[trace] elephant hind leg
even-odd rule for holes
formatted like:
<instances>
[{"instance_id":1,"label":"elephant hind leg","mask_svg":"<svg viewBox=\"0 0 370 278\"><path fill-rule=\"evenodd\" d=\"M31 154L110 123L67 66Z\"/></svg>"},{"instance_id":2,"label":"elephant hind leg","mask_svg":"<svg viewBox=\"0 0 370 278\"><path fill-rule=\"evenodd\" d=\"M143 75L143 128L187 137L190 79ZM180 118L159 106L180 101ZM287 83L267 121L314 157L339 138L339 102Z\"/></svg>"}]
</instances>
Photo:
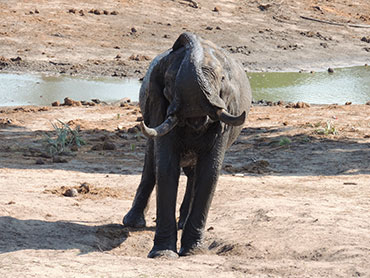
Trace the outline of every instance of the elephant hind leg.
<instances>
[{"instance_id":1,"label":"elephant hind leg","mask_svg":"<svg viewBox=\"0 0 370 278\"><path fill-rule=\"evenodd\" d=\"M155 174L154 151L154 143L152 139L148 139L146 149L144 166L140 184L137 189L135 197L131 208L127 214L123 217L123 223L125 226L138 228L145 227L146 223L145 218L145 213L150 196L154 188L155 182Z\"/></svg>"},{"instance_id":2,"label":"elephant hind leg","mask_svg":"<svg viewBox=\"0 0 370 278\"><path fill-rule=\"evenodd\" d=\"M185 174L187 177L187 182L185 194L180 208L180 217L178 223L178 229L183 229L184 226L187 218L189 214L191 203L193 198L194 190L194 167L184 167L183 169Z\"/></svg>"}]
</instances>

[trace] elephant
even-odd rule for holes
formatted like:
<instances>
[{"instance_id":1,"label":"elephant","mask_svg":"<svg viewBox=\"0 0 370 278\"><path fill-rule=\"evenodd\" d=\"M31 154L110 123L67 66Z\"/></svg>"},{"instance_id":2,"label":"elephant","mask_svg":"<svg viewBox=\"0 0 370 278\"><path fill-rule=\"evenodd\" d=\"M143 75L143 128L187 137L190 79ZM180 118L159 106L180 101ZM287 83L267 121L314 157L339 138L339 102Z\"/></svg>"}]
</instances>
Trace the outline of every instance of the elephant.
<instances>
[{"instance_id":1,"label":"elephant","mask_svg":"<svg viewBox=\"0 0 370 278\"><path fill-rule=\"evenodd\" d=\"M239 135L251 106L251 88L246 74L241 65L234 60L223 49L193 33L185 32L179 36L171 48L153 59L142 82L139 94L139 103L143 116L141 127L143 135L148 136L142 176L131 208L122 221L125 226L138 227L145 227L145 212L151 193L156 185L156 226L153 249L148 253L148 258L185 256L193 254L201 248L207 218L226 151ZM187 186L180 212L180 221L176 224L176 201L181 167L187 177ZM182 228L181 247L177 253L177 228Z\"/></svg>"}]
</instances>

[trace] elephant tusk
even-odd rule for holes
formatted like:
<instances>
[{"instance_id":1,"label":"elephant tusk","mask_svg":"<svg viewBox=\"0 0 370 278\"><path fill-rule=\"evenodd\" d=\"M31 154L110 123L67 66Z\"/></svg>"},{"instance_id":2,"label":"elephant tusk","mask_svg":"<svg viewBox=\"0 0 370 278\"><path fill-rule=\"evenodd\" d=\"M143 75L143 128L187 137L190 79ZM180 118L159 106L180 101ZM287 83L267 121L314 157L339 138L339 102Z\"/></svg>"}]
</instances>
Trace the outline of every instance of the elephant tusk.
<instances>
[{"instance_id":1,"label":"elephant tusk","mask_svg":"<svg viewBox=\"0 0 370 278\"><path fill-rule=\"evenodd\" d=\"M151 128L147 127L143 121L140 124L142 132L146 137L150 138L155 137L159 137L164 135L171 131L177 124L178 122L178 120L176 116L169 116L162 124L154 128Z\"/></svg>"},{"instance_id":2,"label":"elephant tusk","mask_svg":"<svg viewBox=\"0 0 370 278\"><path fill-rule=\"evenodd\" d=\"M218 115L220 120L225 123L234 126L238 126L242 125L245 121L246 116L246 112L244 111L241 115L237 116L232 115L224 109L219 109L217 112Z\"/></svg>"}]
</instances>

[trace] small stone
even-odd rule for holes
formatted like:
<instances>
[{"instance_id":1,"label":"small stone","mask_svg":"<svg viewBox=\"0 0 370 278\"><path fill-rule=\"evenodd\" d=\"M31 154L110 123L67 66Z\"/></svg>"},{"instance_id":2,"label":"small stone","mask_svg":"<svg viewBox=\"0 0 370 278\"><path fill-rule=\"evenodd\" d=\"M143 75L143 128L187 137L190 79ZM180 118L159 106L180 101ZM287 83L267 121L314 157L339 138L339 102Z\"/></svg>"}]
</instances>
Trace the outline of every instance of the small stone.
<instances>
[{"instance_id":1,"label":"small stone","mask_svg":"<svg viewBox=\"0 0 370 278\"><path fill-rule=\"evenodd\" d=\"M81 102L79 101L72 100L71 98L67 97L64 100L64 104L62 105L69 106L82 106Z\"/></svg>"},{"instance_id":2,"label":"small stone","mask_svg":"<svg viewBox=\"0 0 370 278\"><path fill-rule=\"evenodd\" d=\"M218 6L214 7L215 8L211 11L216 12L220 12L220 8Z\"/></svg>"},{"instance_id":3,"label":"small stone","mask_svg":"<svg viewBox=\"0 0 370 278\"><path fill-rule=\"evenodd\" d=\"M56 101L52 103L52 107L53 105L55 107L60 106L60 102L58 101Z\"/></svg>"},{"instance_id":4,"label":"small stone","mask_svg":"<svg viewBox=\"0 0 370 278\"><path fill-rule=\"evenodd\" d=\"M35 163L37 165L42 165L46 163L41 159L37 159Z\"/></svg>"},{"instance_id":5,"label":"small stone","mask_svg":"<svg viewBox=\"0 0 370 278\"><path fill-rule=\"evenodd\" d=\"M365 105L370 105L370 101L369 101L365 103L367 104Z\"/></svg>"},{"instance_id":6,"label":"small stone","mask_svg":"<svg viewBox=\"0 0 370 278\"><path fill-rule=\"evenodd\" d=\"M22 58L18 56L15 58L11 58L9 59L13 62L18 62L22 61Z\"/></svg>"},{"instance_id":7,"label":"small stone","mask_svg":"<svg viewBox=\"0 0 370 278\"><path fill-rule=\"evenodd\" d=\"M97 144L93 146L92 146L91 150L95 151L99 151L103 150L103 144L101 143L99 143Z\"/></svg>"},{"instance_id":8,"label":"small stone","mask_svg":"<svg viewBox=\"0 0 370 278\"><path fill-rule=\"evenodd\" d=\"M109 14L114 15L118 15L118 12L117 11L113 11Z\"/></svg>"},{"instance_id":9,"label":"small stone","mask_svg":"<svg viewBox=\"0 0 370 278\"><path fill-rule=\"evenodd\" d=\"M137 31L138 30L134 27L131 28L131 33L136 33Z\"/></svg>"},{"instance_id":10,"label":"small stone","mask_svg":"<svg viewBox=\"0 0 370 278\"><path fill-rule=\"evenodd\" d=\"M69 188L71 189L67 189L63 194L64 196L69 197L74 197L78 196L78 192L77 189L73 188Z\"/></svg>"},{"instance_id":11,"label":"small stone","mask_svg":"<svg viewBox=\"0 0 370 278\"><path fill-rule=\"evenodd\" d=\"M55 156L54 158L53 156L53 163L67 163L68 161L66 159L59 156Z\"/></svg>"},{"instance_id":12,"label":"small stone","mask_svg":"<svg viewBox=\"0 0 370 278\"><path fill-rule=\"evenodd\" d=\"M89 193L90 191L91 185L89 183L85 182L83 183L82 183L78 190L78 193L83 194Z\"/></svg>"},{"instance_id":13,"label":"small stone","mask_svg":"<svg viewBox=\"0 0 370 278\"><path fill-rule=\"evenodd\" d=\"M307 108L311 106L307 103L303 102L297 102L295 106L293 107L296 108Z\"/></svg>"},{"instance_id":14,"label":"small stone","mask_svg":"<svg viewBox=\"0 0 370 278\"><path fill-rule=\"evenodd\" d=\"M330 73L334 73L334 69L332 68L328 68L328 72Z\"/></svg>"},{"instance_id":15,"label":"small stone","mask_svg":"<svg viewBox=\"0 0 370 278\"><path fill-rule=\"evenodd\" d=\"M353 103L351 102L346 102L345 105L351 105Z\"/></svg>"},{"instance_id":16,"label":"small stone","mask_svg":"<svg viewBox=\"0 0 370 278\"><path fill-rule=\"evenodd\" d=\"M114 143L107 141L103 143L103 150L116 150L116 145Z\"/></svg>"},{"instance_id":17,"label":"small stone","mask_svg":"<svg viewBox=\"0 0 370 278\"><path fill-rule=\"evenodd\" d=\"M370 37L365 37L365 36L361 38L361 41L365 42L370 43Z\"/></svg>"},{"instance_id":18,"label":"small stone","mask_svg":"<svg viewBox=\"0 0 370 278\"><path fill-rule=\"evenodd\" d=\"M137 125L134 127L128 128L127 132L133 134L135 134L140 131L140 127Z\"/></svg>"}]
</instances>

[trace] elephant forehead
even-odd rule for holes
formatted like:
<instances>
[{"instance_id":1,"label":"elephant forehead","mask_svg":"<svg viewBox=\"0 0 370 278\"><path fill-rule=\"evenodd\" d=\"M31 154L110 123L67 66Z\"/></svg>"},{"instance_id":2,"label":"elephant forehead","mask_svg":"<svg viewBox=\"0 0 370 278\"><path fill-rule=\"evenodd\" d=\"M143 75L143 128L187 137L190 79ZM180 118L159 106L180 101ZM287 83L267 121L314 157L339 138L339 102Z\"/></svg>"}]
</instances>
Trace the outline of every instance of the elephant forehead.
<instances>
[{"instance_id":1,"label":"elephant forehead","mask_svg":"<svg viewBox=\"0 0 370 278\"><path fill-rule=\"evenodd\" d=\"M206 47L204 50L203 55L202 68L206 68L213 71L215 74L219 76L221 74L222 70L222 66L219 58L222 56L219 50L211 47Z\"/></svg>"}]
</instances>

